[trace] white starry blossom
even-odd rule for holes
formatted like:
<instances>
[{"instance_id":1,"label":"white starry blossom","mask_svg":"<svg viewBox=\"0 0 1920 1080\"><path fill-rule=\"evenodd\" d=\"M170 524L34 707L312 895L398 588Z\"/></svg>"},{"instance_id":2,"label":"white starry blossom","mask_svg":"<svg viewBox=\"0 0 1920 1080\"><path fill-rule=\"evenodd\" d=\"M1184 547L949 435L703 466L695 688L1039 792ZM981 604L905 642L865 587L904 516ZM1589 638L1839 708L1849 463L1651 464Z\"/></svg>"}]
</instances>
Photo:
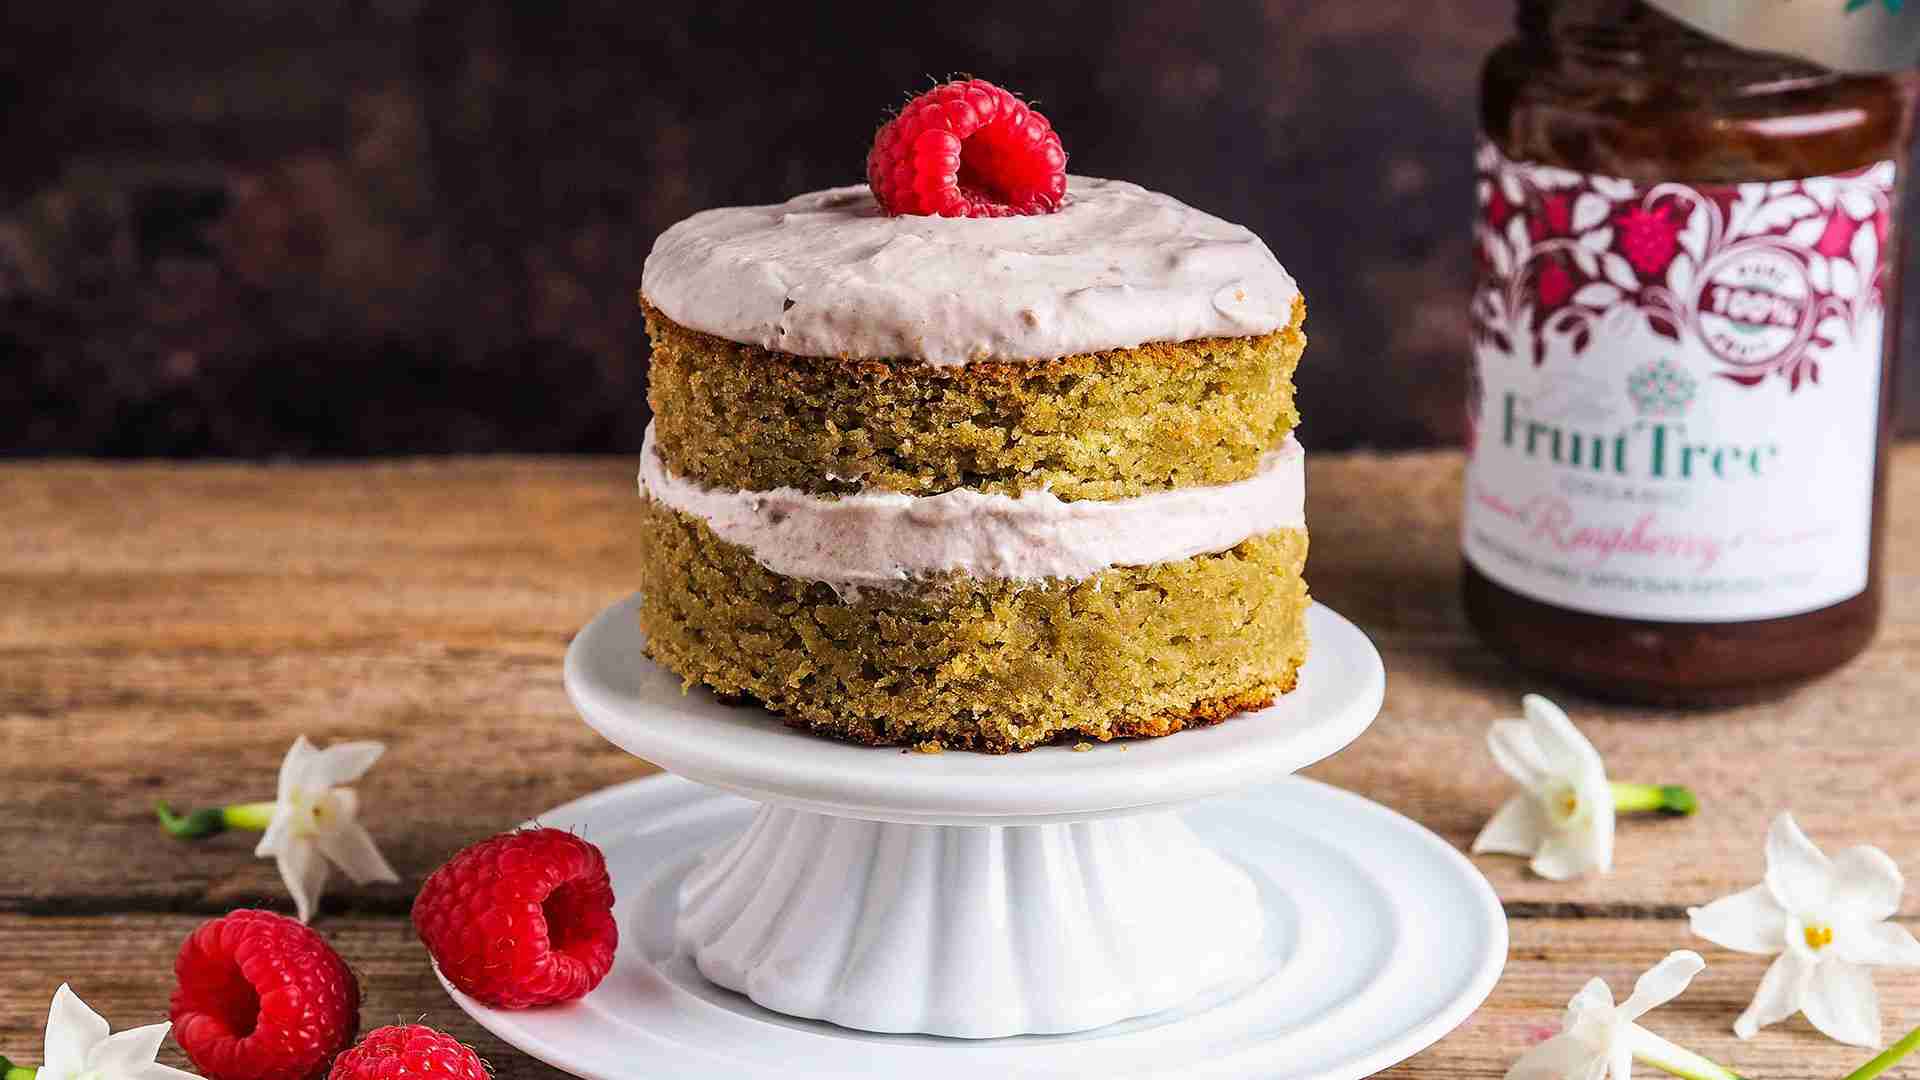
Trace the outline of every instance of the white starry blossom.
<instances>
[{"instance_id":1,"label":"white starry blossom","mask_svg":"<svg viewBox=\"0 0 1920 1080\"><path fill-rule=\"evenodd\" d=\"M1679 951L1670 954L1639 978L1629 999L1616 1005L1609 987L1600 978L1591 979L1570 1001L1559 1033L1529 1050L1507 1071L1506 1080L1629 1080L1635 1060L1688 1080L1739 1080L1735 1073L1644 1028L1638 1022L1648 1011L1677 997L1705 965L1698 953Z\"/></svg>"},{"instance_id":2,"label":"white starry blossom","mask_svg":"<svg viewBox=\"0 0 1920 1080\"><path fill-rule=\"evenodd\" d=\"M156 1062L156 1057L172 1025L163 1022L110 1034L110 1025L63 982L53 998L45 1030L44 1057L35 1080L198 1080L193 1074Z\"/></svg>"},{"instance_id":3,"label":"white starry blossom","mask_svg":"<svg viewBox=\"0 0 1920 1080\"><path fill-rule=\"evenodd\" d=\"M271 817L255 854L274 858L296 905L299 920L306 922L317 907L332 865L340 868L356 883L399 880L358 819L358 798L352 789L342 786L362 777L385 751L382 743L366 741L339 743L321 751L302 736L295 740L283 761Z\"/></svg>"},{"instance_id":4,"label":"white starry blossom","mask_svg":"<svg viewBox=\"0 0 1920 1080\"><path fill-rule=\"evenodd\" d=\"M1551 880L1567 880L1592 872L1604 874L1611 870L1615 835L1615 798L1599 754L1558 706L1537 694L1523 698L1524 720L1496 720L1487 738L1496 763L1522 788L1499 809L1475 840L1471 850L1527 856L1535 873Z\"/></svg>"},{"instance_id":5,"label":"white starry blossom","mask_svg":"<svg viewBox=\"0 0 1920 1080\"><path fill-rule=\"evenodd\" d=\"M1734 951L1778 956L1763 977L1751 1004L1734 1023L1735 1034L1746 1040L1761 1028L1802 1012L1814 1027L1839 1042L1875 1048L1882 1043L1881 1005L1871 972L1875 967L1920 968L1920 944L1907 928L1888 921L1899 909L1905 881L1893 860L1878 848L1858 845L1830 858L1807 838L1788 812L1774 819L1766 839L1766 871L1763 883L1689 912L1693 933Z\"/></svg>"}]
</instances>

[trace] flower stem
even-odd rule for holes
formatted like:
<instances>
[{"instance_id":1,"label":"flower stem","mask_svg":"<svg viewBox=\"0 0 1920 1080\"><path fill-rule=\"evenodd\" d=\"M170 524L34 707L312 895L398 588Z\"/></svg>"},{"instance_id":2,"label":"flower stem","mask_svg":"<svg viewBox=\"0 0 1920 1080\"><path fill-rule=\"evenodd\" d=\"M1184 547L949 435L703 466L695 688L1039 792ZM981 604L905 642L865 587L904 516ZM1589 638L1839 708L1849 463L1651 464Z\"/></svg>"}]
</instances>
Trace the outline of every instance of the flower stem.
<instances>
[{"instance_id":1,"label":"flower stem","mask_svg":"<svg viewBox=\"0 0 1920 1080\"><path fill-rule=\"evenodd\" d=\"M1920 1046L1920 1027L1916 1029L1847 1076L1844 1080L1873 1080L1915 1049Z\"/></svg>"},{"instance_id":2,"label":"flower stem","mask_svg":"<svg viewBox=\"0 0 1920 1080\"><path fill-rule=\"evenodd\" d=\"M238 804L195 810L183 815L177 814L163 801L156 804L156 812L162 829L177 839L196 839L217 834L230 829L264 831L271 821L276 802Z\"/></svg>"},{"instance_id":3,"label":"flower stem","mask_svg":"<svg viewBox=\"0 0 1920 1080\"><path fill-rule=\"evenodd\" d=\"M35 1068L15 1066L5 1055L0 1055L0 1080L33 1080L39 1071Z\"/></svg>"},{"instance_id":4,"label":"flower stem","mask_svg":"<svg viewBox=\"0 0 1920 1080\"><path fill-rule=\"evenodd\" d=\"M1679 1046L1643 1028L1637 1031L1633 1055L1636 1060L1685 1080L1745 1080L1740 1075L1703 1056Z\"/></svg>"},{"instance_id":5,"label":"flower stem","mask_svg":"<svg viewBox=\"0 0 1920 1080\"><path fill-rule=\"evenodd\" d=\"M221 809L224 824L227 828L251 831L265 831L271 822L277 803L272 801L229 805Z\"/></svg>"},{"instance_id":6,"label":"flower stem","mask_svg":"<svg viewBox=\"0 0 1920 1080\"><path fill-rule=\"evenodd\" d=\"M1689 788L1677 785L1654 785L1616 782L1611 784L1616 811L1623 812L1657 811L1666 814L1680 816L1693 814L1698 809L1698 800Z\"/></svg>"}]
</instances>

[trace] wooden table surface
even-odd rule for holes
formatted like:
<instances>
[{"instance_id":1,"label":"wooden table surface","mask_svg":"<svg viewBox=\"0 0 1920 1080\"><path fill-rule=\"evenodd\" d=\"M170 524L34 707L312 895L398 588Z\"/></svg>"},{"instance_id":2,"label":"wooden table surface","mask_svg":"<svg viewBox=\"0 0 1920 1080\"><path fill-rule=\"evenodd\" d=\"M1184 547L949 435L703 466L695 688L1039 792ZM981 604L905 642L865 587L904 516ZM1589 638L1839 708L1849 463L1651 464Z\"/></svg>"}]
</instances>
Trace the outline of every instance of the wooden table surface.
<instances>
[{"instance_id":1,"label":"wooden table surface","mask_svg":"<svg viewBox=\"0 0 1920 1080\"><path fill-rule=\"evenodd\" d=\"M244 904L292 910L271 862L251 856L252 836L232 835L190 846L161 836L150 814L158 796L186 806L272 797L276 766L293 736L384 739L389 754L360 785L366 819L405 882L359 889L336 879L316 923L363 978L365 1026L424 1017L475 1044L507 1080L554 1073L478 1030L442 994L406 918L413 886L456 849L576 796L649 770L595 737L571 712L560 684L560 656L573 631L633 586L633 462L625 459L469 459L338 466L27 464L0 465L0 1053L37 1063L47 1003L62 980L121 1027L164 1017L177 944L198 921ZM1505 902L1512 929L1510 964L1488 1003L1459 1031L1390 1075L1498 1077L1524 1047L1554 1025L1569 995L1595 974L1624 994L1639 971L1673 948L1699 947L1711 965L1688 994L1649 1019L1655 1029L1755 1077L1839 1077L1868 1055L1828 1042L1798 1018L1742 1044L1729 1031L1766 965L1689 937L1684 910L1759 881L1766 822L1787 807L1824 847L1873 842L1920 878L1920 466L1920 446L1903 447L1895 468L1887 621L1873 650L1838 674L1775 704L1683 717L1563 699L1619 778L1691 783L1705 802L1697 819L1623 822L1614 874L1562 885L1531 878L1517 858L1477 858ZM1322 456L1311 461L1312 587L1374 636L1390 671L1386 708L1367 736L1310 773L1404 812L1463 848L1509 789L1483 747L1486 726L1539 684L1508 669L1469 633L1455 600L1460 457L1434 454ZM1920 1023L1920 972L1880 973L1889 1038Z\"/></svg>"}]
</instances>

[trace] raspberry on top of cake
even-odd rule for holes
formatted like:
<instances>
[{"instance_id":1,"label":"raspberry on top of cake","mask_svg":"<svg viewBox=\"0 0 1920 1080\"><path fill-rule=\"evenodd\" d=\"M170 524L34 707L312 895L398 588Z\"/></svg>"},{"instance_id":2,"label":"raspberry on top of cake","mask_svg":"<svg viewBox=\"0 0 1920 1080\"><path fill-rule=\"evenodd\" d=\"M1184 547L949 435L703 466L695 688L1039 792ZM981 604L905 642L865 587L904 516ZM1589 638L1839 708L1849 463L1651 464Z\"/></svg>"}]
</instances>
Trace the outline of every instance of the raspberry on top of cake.
<instances>
[{"instance_id":1,"label":"raspberry on top of cake","mask_svg":"<svg viewBox=\"0 0 1920 1080\"><path fill-rule=\"evenodd\" d=\"M935 88L881 129L868 162L869 185L803 195L779 205L706 210L664 232L645 263L641 298L653 343L649 398L654 413L643 454L642 623L650 657L724 695L756 699L793 723L863 742L1015 751L1059 739L1160 735L1264 703L1292 687L1305 650L1303 471L1291 377L1305 347L1300 291L1272 253L1251 231L1130 183L1067 176L1059 138L1039 114L1002 89L974 80Z\"/></svg>"}]
</instances>

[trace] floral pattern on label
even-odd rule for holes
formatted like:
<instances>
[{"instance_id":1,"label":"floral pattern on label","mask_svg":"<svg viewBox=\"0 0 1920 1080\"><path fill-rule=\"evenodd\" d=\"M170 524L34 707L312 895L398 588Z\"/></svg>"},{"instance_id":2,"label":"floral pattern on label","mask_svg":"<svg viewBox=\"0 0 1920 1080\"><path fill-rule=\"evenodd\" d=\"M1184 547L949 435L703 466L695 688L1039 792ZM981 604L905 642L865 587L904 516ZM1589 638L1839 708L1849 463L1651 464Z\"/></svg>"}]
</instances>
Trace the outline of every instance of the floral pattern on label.
<instances>
[{"instance_id":1,"label":"floral pattern on label","mask_svg":"<svg viewBox=\"0 0 1920 1080\"><path fill-rule=\"evenodd\" d=\"M1886 161L1834 176L1726 185L1648 184L1507 159L1483 138L1477 154L1476 283L1470 312L1475 363L1471 382L1465 554L1483 573L1518 592L1576 610L1652 620L1731 621L1790 615L1845 600L1865 587L1884 323L1882 295L1896 166Z\"/></svg>"},{"instance_id":2,"label":"floral pattern on label","mask_svg":"<svg viewBox=\"0 0 1920 1080\"><path fill-rule=\"evenodd\" d=\"M1653 329L1677 341L1682 328L1692 329L1725 364L1718 376L1749 386L1775 374L1797 389L1803 380L1818 378L1821 357L1847 341L1861 303L1878 299L1895 166L1889 161L1837 176L1708 188L1670 182L1643 188L1627 180L1510 161L1483 139L1477 157L1476 257L1482 269L1472 308L1474 330L1499 347L1526 353L1538 365L1555 356L1576 356L1591 345L1594 321L1616 306L1631 305L1648 312Z\"/></svg>"}]
</instances>

